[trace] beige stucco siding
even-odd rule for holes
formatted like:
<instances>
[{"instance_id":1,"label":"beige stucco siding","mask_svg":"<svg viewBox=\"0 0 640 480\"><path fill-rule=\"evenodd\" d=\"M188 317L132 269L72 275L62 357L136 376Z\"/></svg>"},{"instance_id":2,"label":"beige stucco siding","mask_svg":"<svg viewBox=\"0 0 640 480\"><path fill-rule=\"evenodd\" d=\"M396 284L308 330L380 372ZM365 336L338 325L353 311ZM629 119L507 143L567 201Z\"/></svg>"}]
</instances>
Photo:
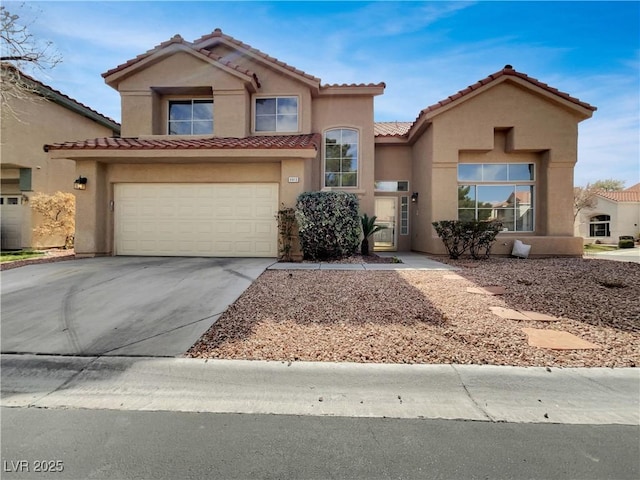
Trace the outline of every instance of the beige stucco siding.
<instances>
[{"instance_id":1,"label":"beige stucco siding","mask_svg":"<svg viewBox=\"0 0 640 480\"><path fill-rule=\"evenodd\" d=\"M24 100L9 99L9 108L3 107L1 127L0 143L2 162L1 176L2 180L1 193L21 193L26 199L22 213L22 221L21 248L62 246L65 239L60 237L42 238L34 235L33 230L39 223L39 217L28 207L28 198L38 193L52 194L58 191L74 193L73 183L76 178L75 162L67 160L51 160L42 148L46 144L90 138L112 136L112 130L53 102L36 95L30 95ZM20 192L18 181L19 177L19 168L31 169L31 191ZM15 111L15 116L10 113Z\"/></svg>"},{"instance_id":2,"label":"beige stucco siding","mask_svg":"<svg viewBox=\"0 0 640 480\"><path fill-rule=\"evenodd\" d=\"M215 61L205 58L200 58L184 51L162 58L145 68L135 72L119 82L117 87L122 96L122 137L134 137L142 135L167 135L167 108L169 100L191 98L214 98L214 135L221 137L244 137L256 132L253 117L255 99L260 97L291 96L298 98L298 127L296 131L278 133L311 133L311 94L307 85L264 66L260 63L246 57L237 59L241 69L231 71ZM247 84L255 72L261 86L254 92L249 92Z\"/></svg>"},{"instance_id":3,"label":"beige stucco siding","mask_svg":"<svg viewBox=\"0 0 640 480\"><path fill-rule=\"evenodd\" d=\"M341 190L357 194L359 198L361 211L372 216L374 209L374 193L373 188L375 177L375 156L373 118L373 98L365 96L328 96L314 99L312 130L324 134L327 130L337 128L348 128L357 130L359 134L359 147L358 186L354 188L345 188ZM324 167L322 160L318 166L317 176L320 181L316 188L323 189ZM324 147L323 145L321 159L324 155Z\"/></svg>"},{"instance_id":4,"label":"beige stucco siding","mask_svg":"<svg viewBox=\"0 0 640 480\"><path fill-rule=\"evenodd\" d=\"M566 245L558 249L565 254L577 254L576 242L570 238L573 233L571 206L573 186L573 166L576 160L577 116L562 106L505 81L433 117L431 127L433 141L432 148L418 140L414 147L418 157L428 165L431 158L431 170L427 178L421 166L414 166L414 181L421 194L420 203L427 199L427 214L417 221L420 229L430 228L431 235L417 236L414 248L421 251L444 253L442 245L429 224L433 221L457 218L457 166L460 161L481 161L486 158L496 161L511 162L534 158L538 167L536 189L537 203L536 234L570 239L554 241ZM495 129L508 129L503 147L495 145ZM496 253L506 253L511 241L507 241L508 245L497 245ZM545 214L549 205L554 205L554 215ZM523 234L504 234L508 237Z\"/></svg>"},{"instance_id":5,"label":"beige stucco siding","mask_svg":"<svg viewBox=\"0 0 640 480\"><path fill-rule=\"evenodd\" d=\"M91 180L86 191L78 192L76 251L79 255L111 254L113 250L114 228L113 219L114 184L122 183L278 183L279 187L279 202L286 206L294 206L298 195L310 189L309 174L316 159L304 158L290 158L288 159L254 162L249 159L236 159L226 162L220 159L214 162L204 163L117 163L119 159L111 159L114 163L100 163L90 160L78 160L78 173ZM96 184L92 179L100 179Z\"/></svg>"}]
</instances>

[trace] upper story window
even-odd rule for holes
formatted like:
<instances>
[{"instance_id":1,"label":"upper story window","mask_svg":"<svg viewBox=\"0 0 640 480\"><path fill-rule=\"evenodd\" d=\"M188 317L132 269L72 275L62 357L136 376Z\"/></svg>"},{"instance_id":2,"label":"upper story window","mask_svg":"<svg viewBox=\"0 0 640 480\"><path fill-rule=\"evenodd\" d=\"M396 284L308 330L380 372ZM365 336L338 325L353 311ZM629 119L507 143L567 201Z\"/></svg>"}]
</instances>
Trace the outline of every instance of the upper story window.
<instances>
[{"instance_id":1,"label":"upper story window","mask_svg":"<svg viewBox=\"0 0 640 480\"><path fill-rule=\"evenodd\" d=\"M358 163L358 152L359 136L357 130L349 129L335 129L325 132L324 151L324 168L325 174L324 187L357 187Z\"/></svg>"},{"instance_id":2,"label":"upper story window","mask_svg":"<svg viewBox=\"0 0 640 480\"><path fill-rule=\"evenodd\" d=\"M256 98L255 103L255 132L298 132L298 97L273 97L271 98Z\"/></svg>"},{"instance_id":3,"label":"upper story window","mask_svg":"<svg viewBox=\"0 0 640 480\"><path fill-rule=\"evenodd\" d=\"M200 135L213 134L213 100L176 100L174 101L169 101L169 109L168 132L171 135Z\"/></svg>"},{"instance_id":4,"label":"upper story window","mask_svg":"<svg viewBox=\"0 0 640 480\"><path fill-rule=\"evenodd\" d=\"M502 222L504 231L534 231L534 198L535 188L534 163L504 164L486 164L458 164L458 220L498 220Z\"/></svg>"}]
</instances>

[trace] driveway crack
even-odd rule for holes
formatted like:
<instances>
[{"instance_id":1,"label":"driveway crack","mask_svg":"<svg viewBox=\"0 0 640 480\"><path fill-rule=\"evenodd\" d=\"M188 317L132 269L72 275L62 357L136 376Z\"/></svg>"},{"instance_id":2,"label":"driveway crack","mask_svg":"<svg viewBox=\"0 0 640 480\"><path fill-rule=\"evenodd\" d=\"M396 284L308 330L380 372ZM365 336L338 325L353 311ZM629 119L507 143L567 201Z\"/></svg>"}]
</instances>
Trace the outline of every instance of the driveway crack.
<instances>
[{"instance_id":1,"label":"driveway crack","mask_svg":"<svg viewBox=\"0 0 640 480\"><path fill-rule=\"evenodd\" d=\"M138 344L157 337L173 332L182 328L190 326L203 321L209 320L214 317L222 315L223 312L216 313L200 319L189 322L183 324L146 337L129 343L118 346L103 352L99 355L107 355L113 352L123 348Z\"/></svg>"}]
</instances>

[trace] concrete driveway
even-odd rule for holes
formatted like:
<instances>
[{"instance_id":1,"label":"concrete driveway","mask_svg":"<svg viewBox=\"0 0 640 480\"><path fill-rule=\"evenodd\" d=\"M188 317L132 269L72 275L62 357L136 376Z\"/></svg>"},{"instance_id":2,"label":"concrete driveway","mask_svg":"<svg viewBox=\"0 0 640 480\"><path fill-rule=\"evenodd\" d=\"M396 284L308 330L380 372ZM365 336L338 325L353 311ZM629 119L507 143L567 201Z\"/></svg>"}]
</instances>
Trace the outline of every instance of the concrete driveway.
<instances>
[{"instance_id":1,"label":"concrete driveway","mask_svg":"<svg viewBox=\"0 0 640 480\"><path fill-rule=\"evenodd\" d=\"M27 266L1 272L1 353L26 353L84 355L178 356L185 352L275 259L128 257L102 257Z\"/></svg>"}]
</instances>

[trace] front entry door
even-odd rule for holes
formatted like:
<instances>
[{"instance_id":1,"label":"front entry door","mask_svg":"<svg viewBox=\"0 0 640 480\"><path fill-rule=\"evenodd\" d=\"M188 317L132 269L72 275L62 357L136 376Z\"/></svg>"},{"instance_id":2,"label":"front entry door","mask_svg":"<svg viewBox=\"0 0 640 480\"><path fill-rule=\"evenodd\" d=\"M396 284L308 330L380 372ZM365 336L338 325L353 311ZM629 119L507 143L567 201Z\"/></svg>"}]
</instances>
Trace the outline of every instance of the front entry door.
<instances>
[{"instance_id":1,"label":"front entry door","mask_svg":"<svg viewBox=\"0 0 640 480\"><path fill-rule=\"evenodd\" d=\"M376 223L388 227L374 234L374 249L380 251L396 251L396 222L397 198L393 197L377 197L375 200L375 214L377 218Z\"/></svg>"}]
</instances>

